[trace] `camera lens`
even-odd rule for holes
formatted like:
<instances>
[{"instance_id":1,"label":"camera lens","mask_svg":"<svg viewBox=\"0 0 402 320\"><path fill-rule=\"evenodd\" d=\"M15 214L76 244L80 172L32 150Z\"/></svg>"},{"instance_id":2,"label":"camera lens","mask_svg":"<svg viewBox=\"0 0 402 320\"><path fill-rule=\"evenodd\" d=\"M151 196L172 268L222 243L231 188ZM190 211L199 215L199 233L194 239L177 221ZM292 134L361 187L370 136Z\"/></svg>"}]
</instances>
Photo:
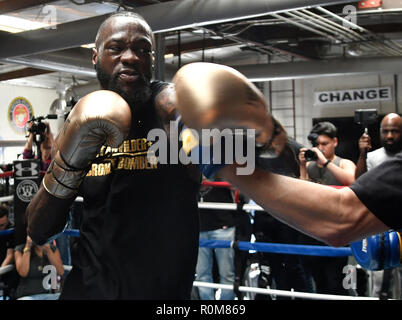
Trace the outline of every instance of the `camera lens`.
<instances>
[{"instance_id":1,"label":"camera lens","mask_svg":"<svg viewBox=\"0 0 402 320\"><path fill-rule=\"evenodd\" d=\"M306 161L316 161L318 158L317 154L312 150L311 151L310 149L305 151L305 157Z\"/></svg>"}]
</instances>

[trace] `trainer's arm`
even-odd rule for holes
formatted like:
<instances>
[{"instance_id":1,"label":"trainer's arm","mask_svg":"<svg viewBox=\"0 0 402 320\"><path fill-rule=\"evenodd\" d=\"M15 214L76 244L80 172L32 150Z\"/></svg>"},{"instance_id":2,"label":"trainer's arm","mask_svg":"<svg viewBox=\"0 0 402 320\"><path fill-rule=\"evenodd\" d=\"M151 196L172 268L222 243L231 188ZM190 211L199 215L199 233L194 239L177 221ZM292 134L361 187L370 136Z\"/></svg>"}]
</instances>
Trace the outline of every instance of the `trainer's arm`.
<instances>
[{"instance_id":1,"label":"trainer's arm","mask_svg":"<svg viewBox=\"0 0 402 320\"><path fill-rule=\"evenodd\" d=\"M337 189L327 186L271 173L257 168L252 175L236 175L236 167L232 165L227 165L218 172L220 178L231 183L278 219L295 228L332 246L342 246L372 234L376 234L390 229L367 209L350 188Z\"/></svg>"}]
</instances>

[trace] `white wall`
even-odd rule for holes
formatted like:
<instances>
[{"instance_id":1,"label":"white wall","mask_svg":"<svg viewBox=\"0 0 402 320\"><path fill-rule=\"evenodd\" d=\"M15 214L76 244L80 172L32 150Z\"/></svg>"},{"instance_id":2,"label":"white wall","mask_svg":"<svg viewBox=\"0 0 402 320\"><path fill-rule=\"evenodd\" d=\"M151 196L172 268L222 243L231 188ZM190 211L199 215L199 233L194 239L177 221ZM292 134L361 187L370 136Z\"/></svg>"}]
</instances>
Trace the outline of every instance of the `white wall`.
<instances>
[{"instance_id":1,"label":"white wall","mask_svg":"<svg viewBox=\"0 0 402 320\"><path fill-rule=\"evenodd\" d=\"M309 145L307 136L312 127L312 118L341 117L354 117L354 111L358 109L373 108L377 109L379 115L397 111L394 96L394 75L377 75L355 76L346 75L339 77L325 77L310 79L301 79L295 80L294 92L295 96L296 140L305 145ZM392 101L361 103L321 105L314 105L314 92L319 91L330 91L351 89L384 87L389 85L392 89ZM286 126L289 131L289 135L293 136L293 111L288 109L292 107L293 94L291 80L271 81L273 115ZM402 104L401 93L401 79L400 75L397 82L398 86L398 106ZM263 85L264 93L269 101L268 85Z\"/></svg>"},{"instance_id":2,"label":"white wall","mask_svg":"<svg viewBox=\"0 0 402 320\"><path fill-rule=\"evenodd\" d=\"M337 117L353 117L355 109L366 108L377 108L379 115L397 111L393 96L392 101L382 102L330 105L314 105L314 92L374 87L391 86L394 94L394 75L350 76L346 75L341 77L326 77L310 79L299 79L294 82L296 141L308 146L307 136L312 126L312 118ZM0 83L0 129L0 140L25 140L25 136L14 132L8 120L8 109L11 102L16 97L23 96L31 103L35 116L47 115L52 102L59 97L55 90L8 85ZM285 125L291 136L293 135L293 113L291 109L293 101L292 80L271 81L271 90L280 92L273 92L271 97L274 116ZM9 148L0 148L0 163L8 163L16 159L17 154L22 152L22 147ZM402 107L402 77L398 76L398 104ZM60 127L60 120L48 120L55 136ZM267 83L259 83L258 85L269 102L269 87Z\"/></svg>"},{"instance_id":3,"label":"white wall","mask_svg":"<svg viewBox=\"0 0 402 320\"><path fill-rule=\"evenodd\" d=\"M44 116L49 113L49 109L53 101L58 98L58 96L55 90L29 87L0 83L0 140L26 140L25 134L15 132L9 121L8 111L11 103L16 97L23 97L29 101L32 106L33 112L35 117L40 116ZM22 152L23 147L9 147L5 148L0 148L0 163L10 163L17 158L17 154ZM58 120L48 120L48 121L54 134L57 132L58 124L57 126Z\"/></svg>"}]
</instances>

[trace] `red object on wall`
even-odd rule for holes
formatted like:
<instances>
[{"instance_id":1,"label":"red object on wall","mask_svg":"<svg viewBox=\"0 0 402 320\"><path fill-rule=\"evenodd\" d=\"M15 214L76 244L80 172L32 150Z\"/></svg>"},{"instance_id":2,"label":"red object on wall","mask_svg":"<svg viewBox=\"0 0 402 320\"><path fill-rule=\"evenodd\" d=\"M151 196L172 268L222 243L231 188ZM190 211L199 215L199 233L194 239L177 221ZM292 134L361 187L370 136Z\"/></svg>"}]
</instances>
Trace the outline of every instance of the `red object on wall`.
<instances>
[{"instance_id":1,"label":"red object on wall","mask_svg":"<svg viewBox=\"0 0 402 320\"><path fill-rule=\"evenodd\" d=\"M358 6L359 9L378 8L380 8L382 5L382 0L367 0L363 1L359 1Z\"/></svg>"}]
</instances>

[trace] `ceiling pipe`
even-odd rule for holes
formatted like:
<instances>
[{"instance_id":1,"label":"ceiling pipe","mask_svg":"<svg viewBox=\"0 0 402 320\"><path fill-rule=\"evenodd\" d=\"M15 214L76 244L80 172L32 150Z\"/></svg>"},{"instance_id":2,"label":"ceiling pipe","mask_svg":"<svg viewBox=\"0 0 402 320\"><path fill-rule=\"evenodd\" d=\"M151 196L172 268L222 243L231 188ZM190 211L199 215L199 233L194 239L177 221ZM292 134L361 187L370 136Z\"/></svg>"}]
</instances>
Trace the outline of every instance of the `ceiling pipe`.
<instances>
[{"instance_id":1,"label":"ceiling pipe","mask_svg":"<svg viewBox=\"0 0 402 320\"><path fill-rule=\"evenodd\" d=\"M292 0L254 0L242 1L220 0L175 0L136 8L136 11L146 19L155 33L198 27L207 25L257 17L290 10L354 2L342 0L310 0L306 1ZM55 29L44 29L28 31L16 34L6 34L0 35L0 59L59 50L75 47L93 42L98 28L107 15L103 15L57 25Z\"/></svg>"},{"instance_id":2,"label":"ceiling pipe","mask_svg":"<svg viewBox=\"0 0 402 320\"><path fill-rule=\"evenodd\" d=\"M388 57L386 58L369 58L349 59L340 59L324 61L315 61L286 63L261 64L237 66L232 66L247 77L251 81L256 82L282 80L295 79L302 79L326 77L375 74L397 74L402 72L402 57Z\"/></svg>"},{"instance_id":3,"label":"ceiling pipe","mask_svg":"<svg viewBox=\"0 0 402 320\"><path fill-rule=\"evenodd\" d=\"M242 66L230 65L245 75L250 80L256 82L281 80L317 78L323 77L353 75L376 74L395 74L402 73L402 57L385 57L383 58L369 58L349 59L339 59L323 61L316 61L285 63L241 65ZM48 67L56 71L68 72L75 75L81 74L90 78L96 78L96 74L93 69L85 68L78 68L74 65L62 64L50 64L44 65L44 61L34 61L27 59L17 58L19 59L5 59L5 62L20 63L28 66L42 68ZM165 80L170 82L178 68L169 65L165 65Z\"/></svg>"},{"instance_id":4,"label":"ceiling pipe","mask_svg":"<svg viewBox=\"0 0 402 320\"><path fill-rule=\"evenodd\" d=\"M5 63L10 63L23 65L57 72L65 72L73 75L82 76L90 78L96 78L96 72L93 68L89 68L70 64L66 64L58 62L49 61L49 60L36 59L28 58L20 57L22 58L8 58L0 59L0 62Z\"/></svg>"}]
</instances>

